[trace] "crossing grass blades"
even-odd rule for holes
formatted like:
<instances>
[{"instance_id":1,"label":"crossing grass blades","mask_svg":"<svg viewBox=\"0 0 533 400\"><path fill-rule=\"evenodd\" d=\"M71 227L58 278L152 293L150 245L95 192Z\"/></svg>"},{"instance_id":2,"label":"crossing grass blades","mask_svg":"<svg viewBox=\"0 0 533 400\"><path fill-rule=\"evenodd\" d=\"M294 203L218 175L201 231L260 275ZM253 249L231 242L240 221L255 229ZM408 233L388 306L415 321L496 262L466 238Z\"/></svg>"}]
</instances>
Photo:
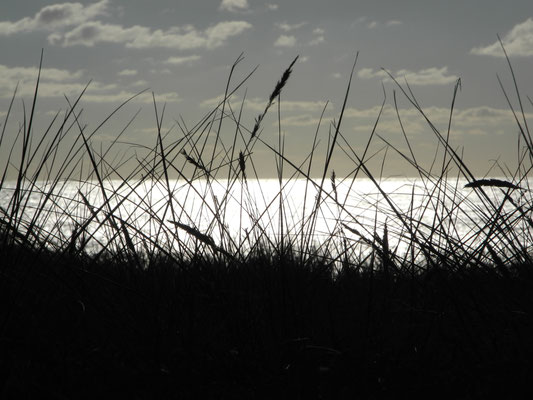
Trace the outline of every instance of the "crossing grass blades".
<instances>
[{"instance_id":1,"label":"crossing grass blades","mask_svg":"<svg viewBox=\"0 0 533 400\"><path fill-rule=\"evenodd\" d=\"M341 130L352 79L351 75L339 114L330 127L319 179L311 179L311 171L320 158L318 126L308 155L303 161L287 158L280 126L277 144L263 137L268 116L283 109L282 92L290 89L290 74L298 74L297 58L286 68L252 127L241 122L246 105L245 96L238 110L230 100L242 91L255 70L234 83L240 56L231 68L224 95L217 106L192 127L180 121L165 129L164 111L153 96L157 135L154 145L130 147L129 156L111 157L129 123L107 148L96 149L92 141L132 99L128 99L90 131L81 121L84 91L46 126L35 126L40 84L38 76L31 108L22 110L23 120L14 131L10 124L17 102L16 90L1 125L0 148L9 157L2 160L0 238L0 387L1 398L120 398L293 399L464 398L511 397L531 390L533 345L532 200L528 177L533 164L533 144L524 109L533 105L529 96L524 104L510 61L509 68L515 86L512 94L501 85L517 123L521 153L516 169L497 179L475 177L449 138L458 83L455 88L448 131L442 132L432 123L409 88L393 79L398 92L422 115L439 146L438 162L428 169L418 163L398 112L399 128L410 152L404 153L376 133L381 112L362 153L355 150ZM411 167L425 193L422 206L401 211L368 165L375 141L400 155ZM371 180L382 199L374 207L387 215L386 222L363 225L338 189L355 185L360 176ZM259 178L254 160L260 149L274 155L280 191L263 210L247 188ZM286 190L295 179L305 179L306 198L314 199L294 225ZM482 205L468 210L473 228L465 235L456 230L462 210L470 205L457 179L462 177ZM228 203L237 200L242 206L240 220L252 223L235 234L228 229ZM334 230L318 239L316 227L325 207L332 207L338 215ZM341 180L333 172L334 155L344 153L353 160L353 172ZM184 202L199 201L199 214L190 213L176 198L175 177L187 194ZM156 201L149 193L163 188L163 196ZM202 224L194 215L208 215L209 224ZM228 192L214 196L223 180ZM66 190L73 180L79 184L76 192ZM520 104L518 109L511 108L510 96ZM235 196L232 187L241 187Z\"/></svg>"}]
</instances>

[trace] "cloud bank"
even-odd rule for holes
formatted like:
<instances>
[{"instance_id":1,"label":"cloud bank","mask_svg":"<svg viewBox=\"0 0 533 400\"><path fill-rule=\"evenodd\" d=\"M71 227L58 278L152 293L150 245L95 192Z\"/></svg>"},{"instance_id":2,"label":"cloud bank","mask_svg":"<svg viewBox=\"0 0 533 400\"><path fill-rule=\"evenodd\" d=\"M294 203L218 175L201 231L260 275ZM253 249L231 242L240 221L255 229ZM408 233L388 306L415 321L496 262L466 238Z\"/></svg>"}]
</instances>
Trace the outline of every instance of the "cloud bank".
<instances>
[{"instance_id":1,"label":"cloud bank","mask_svg":"<svg viewBox=\"0 0 533 400\"><path fill-rule=\"evenodd\" d=\"M50 32L47 38L50 44L64 47L79 46L92 47L100 43L111 43L122 44L129 48L141 49L158 47L182 50L195 49L213 49L223 46L232 37L239 35L246 30L252 28L251 24L245 21L223 21L210 26L203 30L197 28L192 25L176 26L165 29L152 29L145 26L135 25L127 28L121 25L102 22L96 18L108 15L109 0L102 0L86 6L80 3L66 3L56 4L44 7L32 17L26 17L16 21L0 21L0 36L7 36L22 33L28 33L41 31ZM224 9L232 10L237 9L244 9L248 7L247 0L224 0L221 5Z\"/></svg>"},{"instance_id":2,"label":"cloud bank","mask_svg":"<svg viewBox=\"0 0 533 400\"><path fill-rule=\"evenodd\" d=\"M191 25L187 25L180 27L173 27L167 30L155 29L136 25L128 28L113 24L105 24L98 21L89 21L65 33L54 33L47 38L51 44L67 47L79 45L91 47L99 43L123 43L126 47L139 49L156 47L182 50L197 49L213 49L223 46L228 39L240 34L253 26L245 21L231 21L221 22L202 31Z\"/></svg>"},{"instance_id":3,"label":"cloud bank","mask_svg":"<svg viewBox=\"0 0 533 400\"><path fill-rule=\"evenodd\" d=\"M451 133L455 135L486 135L515 133L517 129L512 110L481 106L454 110ZM364 133L371 132L380 110L380 105L364 109L347 108L344 115L347 122L352 125L354 131ZM399 112L405 130L408 135L417 135L432 131L426 121L415 108L401 108ZM397 135L401 132L396 111L392 105L386 105L381 116L377 129L377 133ZM424 111L435 126L443 132L447 129L451 109L444 107L436 107L424 107ZM533 117L533 113L526 113L527 119Z\"/></svg>"},{"instance_id":4,"label":"cloud bank","mask_svg":"<svg viewBox=\"0 0 533 400\"><path fill-rule=\"evenodd\" d=\"M533 56L533 19L530 18L522 23L515 25L502 39L505 49L509 56L521 56L526 57ZM498 40L492 44L485 47L477 47L470 50L471 54L492 56L499 57L504 57L504 53Z\"/></svg>"},{"instance_id":5,"label":"cloud bank","mask_svg":"<svg viewBox=\"0 0 533 400\"><path fill-rule=\"evenodd\" d=\"M65 3L49 5L44 7L32 17L26 17L14 22L6 21L0 22L0 35L9 35L39 31L52 31L63 28L80 24L93 19L98 16L106 15L109 3L109 0L102 0L87 6L80 3Z\"/></svg>"},{"instance_id":6,"label":"cloud bank","mask_svg":"<svg viewBox=\"0 0 533 400\"><path fill-rule=\"evenodd\" d=\"M223 0L220 5L219 9L228 11L233 12L246 10L249 8L248 1L246 0Z\"/></svg>"},{"instance_id":7,"label":"cloud bank","mask_svg":"<svg viewBox=\"0 0 533 400\"><path fill-rule=\"evenodd\" d=\"M89 79L84 76L84 71L71 71L53 68L42 68L40 80L38 98L64 98L64 96L75 98L84 90ZM34 95L36 79L39 71L37 67L10 67L0 64L0 98L9 98L13 95L17 81L19 85L17 95L23 97L30 97ZM115 103L120 103L133 96L136 92L123 89L116 84L107 84L93 80L82 98L82 102ZM157 95L158 101L167 102L178 102L182 100L174 91ZM136 101L149 104L153 101L151 95L147 92L138 97ZM122 76L134 76L134 70L124 70L118 73Z\"/></svg>"},{"instance_id":8,"label":"cloud bank","mask_svg":"<svg viewBox=\"0 0 533 400\"><path fill-rule=\"evenodd\" d=\"M397 79L401 79L405 78L410 85L417 85L421 86L434 85L444 85L456 82L459 76L454 75L448 75L448 67L445 67L439 68L429 68L416 71L412 71L404 69L399 70L395 73L391 74ZM362 79L382 78L386 83L391 80L388 74L383 70L374 70L370 68L364 68L358 71L357 76Z\"/></svg>"}]
</instances>

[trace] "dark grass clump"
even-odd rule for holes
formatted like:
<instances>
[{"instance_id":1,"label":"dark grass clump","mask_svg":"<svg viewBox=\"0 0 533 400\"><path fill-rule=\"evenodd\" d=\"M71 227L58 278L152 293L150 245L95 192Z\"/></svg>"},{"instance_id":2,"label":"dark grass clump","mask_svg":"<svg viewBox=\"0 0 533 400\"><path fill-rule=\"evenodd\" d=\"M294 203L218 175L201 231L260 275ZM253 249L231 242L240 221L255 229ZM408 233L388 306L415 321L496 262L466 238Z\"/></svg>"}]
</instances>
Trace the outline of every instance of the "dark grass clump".
<instances>
[{"instance_id":1,"label":"dark grass clump","mask_svg":"<svg viewBox=\"0 0 533 400\"><path fill-rule=\"evenodd\" d=\"M97 396L125 398L428 398L484 398L495 395L506 397L528 388L532 378L533 330L533 278L530 265L511 265L505 278L490 266L458 274L436 267L416 277L384 272L379 263L359 272L349 266L332 275L332 266L322 259L308 260L304 266L295 256L282 259L260 255L238 265L215 260L195 259L179 262L160 254L149 268L142 269L105 258L98 260L78 256L57 258L55 252L35 252L19 246L3 247L0 255L4 260L1 291L2 345L2 392L4 398L36 397L91 398Z\"/></svg>"},{"instance_id":2,"label":"dark grass clump","mask_svg":"<svg viewBox=\"0 0 533 400\"><path fill-rule=\"evenodd\" d=\"M287 89L296 59L286 69L267 102L267 106L249 130L241 121L245 100L237 113L229 100L251 75L230 86L239 58L232 67L222 102L192 128L179 121L166 132L154 98L158 137L153 147L134 148L134 156L117 150L123 130L107 148L94 149L93 138L125 102L91 132L79 120L81 95L75 100L67 99L68 108L61 121L58 114L37 140L33 121L39 86L37 81L33 106L9 144L10 106L3 124L0 144L11 146L0 184L0 329L0 398L254 399L515 398L533 391L533 284L531 198L528 176L533 158L533 145L517 88L520 111L514 112L520 133L517 169L502 179L475 178L460 154L450 143L451 122L459 81L455 88L447 133L441 133L430 121L408 87L396 86L427 122L439 145L430 168L418 164L398 111L399 129L409 148L407 155L376 134L380 113L363 152L358 154L342 133L341 124L350 89L351 77L339 117L330 130L320 180L310 177L319 142L317 127L309 156L298 162L286 157L280 114L281 91ZM422 201L415 204L415 187L407 210L399 208L369 165L372 142L378 138L413 167L423 190ZM366 224L340 189L356 185L360 173L370 180L381 198L372 206L386 220ZM258 145L275 156L279 188L273 197L251 194L251 185L259 180L253 153ZM275 145L262 138L261 129L273 101L278 101L278 139ZM286 190L296 178L305 180L304 209L294 212ZM355 164L352 173L340 180L331 167L340 150ZM467 181L478 202L474 202L462 193L459 178ZM330 232L317 232L323 215L330 215ZM232 201L239 205L239 216L230 213ZM237 233L228 223L239 220ZM458 228L466 223L471 227L465 232ZM326 187L326 176L330 176L331 190Z\"/></svg>"}]
</instances>

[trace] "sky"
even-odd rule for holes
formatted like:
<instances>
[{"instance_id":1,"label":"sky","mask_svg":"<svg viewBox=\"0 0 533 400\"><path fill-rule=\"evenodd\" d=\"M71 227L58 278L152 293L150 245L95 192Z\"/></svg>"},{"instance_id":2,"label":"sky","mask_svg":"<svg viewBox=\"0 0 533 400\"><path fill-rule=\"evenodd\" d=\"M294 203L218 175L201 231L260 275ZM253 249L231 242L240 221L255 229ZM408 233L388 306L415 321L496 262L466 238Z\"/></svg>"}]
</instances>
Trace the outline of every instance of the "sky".
<instances>
[{"instance_id":1,"label":"sky","mask_svg":"<svg viewBox=\"0 0 533 400\"><path fill-rule=\"evenodd\" d=\"M299 165L309 153L322 110L326 107L320 130L315 175L326 154L326 145L332 121L338 121L355 55L359 54L340 131L357 155L361 156L384 100L386 104L375 133L400 150L408 152L395 109L395 94L401 121L418 162L429 169L437 144L434 133L385 71L393 75L404 88L407 81L420 105L436 128L446 135L455 83L462 80L455 104L450 135L452 146L462 153L468 166L478 175L503 175L493 163L513 171L517 164L518 129L496 76L500 77L514 107L518 105L509 69L497 38L500 34L515 71L528 120L533 127L533 106L526 96L533 97L533 6L530 0L496 1L492 0L406 1L303 0L287 1L267 0L151 0L96 0L72 2L53 0L0 1L0 120L2 125L17 83L17 96L0 152L4 160L22 120L23 102L30 109L42 48L44 57L35 124L36 136L43 133L57 111L69 109L66 98L73 100L91 82L80 103L83 122L89 128L98 126L120 103L143 89L149 89L117 113L90 141L95 148L112 141L138 110L138 114L121 138L127 142L153 146L157 136L152 91L160 109L165 105L164 129L172 128L167 140L174 141L183 136L175 121L192 126L219 103L232 65L242 52L243 56L232 77L232 87L258 66L253 75L230 100L237 112L245 95L242 123L251 129L280 76L294 58L300 56L281 96L279 119L275 106L262 123L261 138L276 146L280 131L285 139L285 155ZM368 164L380 169L388 176L412 175L416 172L376 135L369 154L377 154ZM274 155L264 147L256 146L253 156L263 176L275 176ZM340 176L349 174L356 165L339 147L330 166ZM232 136L236 126L227 119L221 129Z\"/></svg>"}]
</instances>

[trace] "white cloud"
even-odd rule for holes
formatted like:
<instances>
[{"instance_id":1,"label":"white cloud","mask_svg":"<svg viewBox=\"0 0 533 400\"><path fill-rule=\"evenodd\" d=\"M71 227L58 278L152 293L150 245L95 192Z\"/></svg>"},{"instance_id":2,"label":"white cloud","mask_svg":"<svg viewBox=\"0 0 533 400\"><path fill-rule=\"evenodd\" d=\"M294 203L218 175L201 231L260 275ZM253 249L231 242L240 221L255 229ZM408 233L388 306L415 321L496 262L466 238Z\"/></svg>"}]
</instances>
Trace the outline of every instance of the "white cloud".
<instances>
[{"instance_id":1,"label":"white cloud","mask_svg":"<svg viewBox=\"0 0 533 400\"><path fill-rule=\"evenodd\" d=\"M44 7L32 17L26 17L16 21L0 21L0 35L10 35L23 32L46 31L50 32L47 39L50 44L59 45L65 47L80 45L91 47L99 43L119 43L131 48L150 48L155 47L179 49L195 49L200 48L211 49L223 46L229 38L236 36L253 26L246 21L224 21L211 26L204 30L200 30L191 25L175 26L165 30L136 25L128 27L116 24L108 24L94 18L108 14L108 7L111 0L101 0L87 6L80 3L67 3L55 4ZM232 8L248 8L247 0L224 0L220 6Z\"/></svg>"},{"instance_id":2,"label":"white cloud","mask_svg":"<svg viewBox=\"0 0 533 400\"><path fill-rule=\"evenodd\" d=\"M511 110L481 106L454 110L451 134L473 135L490 134L501 132L511 132L516 131L516 124ZM348 122L355 118L353 129L359 132L370 132L379 113L380 105L366 109L346 108L344 115ZM399 112L405 130L408 135L419 134L430 131L426 121L415 108L402 108ZM377 132L397 135L400 128L396 111L393 106L386 104L377 127ZM447 129L450 109L443 107L427 107L422 108L431 122L443 132ZM526 118L531 119L533 114L528 112Z\"/></svg>"},{"instance_id":3,"label":"white cloud","mask_svg":"<svg viewBox=\"0 0 533 400\"><path fill-rule=\"evenodd\" d=\"M60 98L64 95L71 97L79 95L83 90L86 84L79 81L67 82L71 79L64 80L56 79L57 77L47 75L47 70L41 71L41 80L39 84L39 89L38 96L41 98L56 97ZM21 68L11 68L6 75L3 75L0 81L0 97L6 98L12 95L17 81L8 80L6 76L18 75L20 77L17 95L24 97L29 96L33 96L35 88L37 74L30 76L25 74L25 71L19 71ZM106 85L99 82L93 81L90 86L90 90L94 93L116 90L117 86L114 84ZM0 65L0 71L5 72L7 67ZM62 75L68 75L68 71L60 70Z\"/></svg>"},{"instance_id":4,"label":"white cloud","mask_svg":"<svg viewBox=\"0 0 533 400\"><path fill-rule=\"evenodd\" d=\"M410 84L415 85L444 85L454 83L458 80L458 76L454 75L448 75L448 69L446 66L441 68L429 68L420 70L415 72L403 69L396 72L396 76L401 77L405 77Z\"/></svg>"},{"instance_id":5,"label":"white cloud","mask_svg":"<svg viewBox=\"0 0 533 400\"><path fill-rule=\"evenodd\" d=\"M293 126L297 127L312 126L317 126L321 120L317 116L309 114L301 114L299 115L289 116L281 119L281 126Z\"/></svg>"},{"instance_id":6,"label":"white cloud","mask_svg":"<svg viewBox=\"0 0 533 400\"><path fill-rule=\"evenodd\" d=\"M252 27L252 25L247 22L243 21L229 21L225 22L222 22L208 28L205 32L207 48L214 48L222 46L228 38L241 34L244 31Z\"/></svg>"},{"instance_id":7,"label":"white cloud","mask_svg":"<svg viewBox=\"0 0 533 400\"><path fill-rule=\"evenodd\" d=\"M285 22L281 23L276 23L276 26L280 29L285 32L289 32L300 28L306 25L308 23L304 21L305 22L302 22L294 24L290 24Z\"/></svg>"},{"instance_id":8,"label":"white cloud","mask_svg":"<svg viewBox=\"0 0 533 400\"><path fill-rule=\"evenodd\" d=\"M147 36L151 33L149 28L138 26L134 26L130 28L124 28L120 25L104 24L99 21L90 21L80 25L68 32L64 33L56 33L49 35L48 40L51 44L58 45L65 47L80 45L91 47L100 42L121 43L130 43L138 38Z\"/></svg>"},{"instance_id":9,"label":"white cloud","mask_svg":"<svg viewBox=\"0 0 533 400\"><path fill-rule=\"evenodd\" d=\"M533 56L533 18L529 18L522 23L516 25L502 39L505 49L509 56L525 56L523 57ZM498 40L492 44L485 47L474 47L470 52L477 55L486 55L498 57L505 57Z\"/></svg>"},{"instance_id":10,"label":"white cloud","mask_svg":"<svg viewBox=\"0 0 533 400\"><path fill-rule=\"evenodd\" d=\"M356 25L363 24L369 29L373 29L378 27L379 26L391 27L401 25L403 24L403 22L399 20L389 20L383 23L383 22L375 20L370 20L367 16L363 16L358 18L351 24L352 27Z\"/></svg>"},{"instance_id":11,"label":"white cloud","mask_svg":"<svg viewBox=\"0 0 533 400\"><path fill-rule=\"evenodd\" d=\"M293 47L295 46L297 41L295 36L281 35L276 41L273 46L280 47Z\"/></svg>"},{"instance_id":12,"label":"white cloud","mask_svg":"<svg viewBox=\"0 0 533 400\"><path fill-rule=\"evenodd\" d=\"M333 72L332 77L336 79L340 79L342 76L341 74L337 72L338 73L334 73Z\"/></svg>"},{"instance_id":13,"label":"white cloud","mask_svg":"<svg viewBox=\"0 0 533 400\"><path fill-rule=\"evenodd\" d=\"M82 102L113 103L121 103L138 93L123 91L112 93L95 93L88 91L82 98ZM183 100L174 92L155 94L157 103L173 103L180 102ZM135 98L135 102L149 104L153 104L152 94L148 92L145 92Z\"/></svg>"},{"instance_id":14,"label":"white cloud","mask_svg":"<svg viewBox=\"0 0 533 400\"><path fill-rule=\"evenodd\" d=\"M0 87L5 87L5 85L13 86L18 81L36 81L39 69L35 67L8 67L4 65L0 65ZM42 68L41 73L41 78L44 80L62 82L79 80L83 75L83 71L71 72L67 70L51 68Z\"/></svg>"},{"instance_id":15,"label":"white cloud","mask_svg":"<svg viewBox=\"0 0 533 400\"><path fill-rule=\"evenodd\" d=\"M78 71L72 72L67 70L51 68L43 68L41 71L41 77L38 94L39 98L63 98L65 95L71 98L76 98L84 89L89 79L85 77L83 71ZM29 67L8 67L4 65L0 65L0 98L10 98L13 94L17 81L19 85L17 93L18 96L31 98L34 94L36 81L38 73L38 68ZM82 98L82 102L108 102L119 103L133 96L136 93L122 90L115 84L106 84L93 80ZM177 94L171 92L157 95L159 100L169 102L176 102L181 100ZM141 95L137 101L147 103L151 103L151 94Z\"/></svg>"},{"instance_id":16,"label":"white cloud","mask_svg":"<svg viewBox=\"0 0 533 400\"><path fill-rule=\"evenodd\" d=\"M310 40L308 44L312 46L313 45L317 45L325 42L324 33L325 33L324 29L320 28L315 28L312 32L315 37L311 40Z\"/></svg>"},{"instance_id":17,"label":"white cloud","mask_svg":"<svg viewBox=\"0 0 533 400\"><path fill-rule=\"evenodd\" d=\"M210 108L214 108L218 106L222 101L224 97L222 95L207 99L201 102L200 105L201 107ZM237 96L233 96L229 99L232 103L237 101Z\"/></svg>"},{"instance_id":18,"label":"white cloud","mask_svg":"<svg viewBox=\"0 0 533 400\"><path fill-rule=\"evenodd\" d=\"M4 21L0 22L0 35L8 35L25 32L30 32L46 30L51 31L83 23L94 18L94 17L106 14L109 0L102 0L86 6L80 3L67 3L55 4L44 7L32 17L26 17L14 22L8 21Z\"/></svg>"},{"instance_id":19,"label":"white cloud","mask_svg":"<svg viewBox=\"0 0 533 400\"><path fill-rule=\"evenodd\" d=\"M278 9L280 7L277 4L267 3L267 5L266 5L269 10L274 11Z\"/></svg>"},{"instance_id":20,"label":"white cloud","mask_svg":"<svg viewBox=\"0 0 533 400\"><path fill-rule=\"evenodd\" d=\"M247 10L249 8L248 1L246 0L222 0L222 1L219 8L222 10L226 10L231 12Z\"/></svg>"},{"instance_id":21,"label":"white cloud","mask_svg":"<svg viewBox=\"0 0 533 400\"><path fill-rule=\"evenodd\" d=\"M321 35L314 38L310 41L309 40L309 45L317 45L325 42L325 40L324 36Z\"/></svg>"},{"instance_id":22,"label":"white cloud","mask_svg":"<svg viewBox=\"0 0 533 400\"><path fill-rule=\"evenodd\" d=\"M265 108L265 104L266 106L268 100L257 97L252 98L247 98L244 104L245 110L249 111L258 112L262 112ZM215 97L207 99L201 102L200 106L205 108L212 109L216 108L221 103L223 99L223 94ZM242 99L239 95L234 95L228 100L233 110L240 108Z\"/></svg>"},{"instance_id":23,"label":"white cloud","mask_svg":"<svg viewBox=\"0 0 533 400\"><path fill-rule=\"evenodd\" d=\"M296 101L282 100L281 105L282 110L287 112L298 111L316 112L321 111L324 107L326 103L318 101ZM329 102L328 105L328 109L331 109L333 107L333 103Z\"/></svg>"},{"instance_id":24,"label":"white cloud","mask_svg":"<svg viewBox=\"0 0 533 400\"><path fill-rule=\"evenodd\" d=\"M444 85L456 82L458 77L454 75L448 75L448 69L446 66L441 68L429 68L416 71L412 71L404 69L398 71L392 75L397 79L401 79L405 78L410 85L418 85L422 86L429 85ZM358 71L357 76L362 79L382 78L385 81L390 81L391 79L385 71L381 70L374 70L370 68L364 68Z\"/></svg>"},{"instance_id":25,"label":"white cloud","mask_svg":"<svg viewBox=\"0 0 533 400\"><path fill-rule=\"evenodd\" d=\"M130 84L130 86L135 87L146 87L148 86L148 82L145 80L138 80Z\"/></svg>"},{"instance_id":26,"label":"white cloud","mask_svg":"<svg viewBox=\"0 0 533 400\"><path fill-rule=\"evenodd\" d=\"M320 112L324 107L326 102L314 101L282 100L281 105L282 112ZM253 98L247 98L244 105L245 109L253 111L263 111L267 103L267 99L257 97ZM223 99L222 95L202 101L200 105L206 108L213 108L220 104ZM231 106L240 106L242 99L238 96L231 96L230 100ZM334 105L330 102L328 105L328 109L332 109Z\"/></svg>"},{"instance_id":27,"label":"white cloud","mask_svg":"<svg viewBox=\"0 0 533 400\"><path fill-rule=\"evenodd\" d=\"M212 49L224 45L229 38L235 36L252 27L247 21L226 21L215 24L202 31L190 25L172 27L166 30L158 29L154 30L148 27L136 25L130 27L114 24L107 24L94 19L99 16L106 15L110 0L101 0L86 6L80 3L67 3L55 4L44 7L33 17L26 17L14 22L8 21L0 21L0 35L10 35L23 32L46 31L52 32L48 35L48 43L65 47L78 45L91 46L100 43L121 43L131 48L145 48L156 47L180 49L188 49L203 48ZM247 0L223 0L221 7L232 8L248 8Z\"/></svg>"},{"instance_id":28,"label":"white cloud","mask_svg":"<svg viewBox=\"0 0 533 400\"><path fill-rule=\"evenodd\" d=\"M89 21L64 34L55 33L47 37L50 43L66 47L78 45L93 46L98 43L122 43L131 48L170 48L182 50L203 48L211 49L223 46L229 38L235 36L252 27L252 25L244 21L225 21L209 27L204 31L199 31L192 24L179 27L173 27L165 31L160 29L152 30L147 27L137 25L126 28L120 25L104 24L98 21Z\"/></svg>"},{"instance_id":29,"label":"white cloud","mask_svg":"<svg viewBox=\"0 0 533 400\"><path fill-rule=\"evenodd\" d=\"M397 20L388 20L385 25L388 27L396 26L404 24L402 23L404 22Z\"/></svg>"},{"instance_id":30,"label":"white cloud","mask_svg":"<svg viewBox=\"0 0 533 400\"><path fill-rule=\"evenodd\" d=\"M382 78L384 79L388 77L387 73L385 71L381 70L374 71L373 69L369 68L363 68L357 72L357 76L362 79Z\"/></svg>"},{"instance_id":31,"label":"white cloud","mask_svg":"<svg viewBox=\"0 0 533 400\"><path fill-rule=\"evenodd\" d=\"M191 64L200 59L201 59L201 56L197 55L190 55L192 56L173 57L169 57L165 62L165 64L179 65L184 64Z\"/></svg>"},{"instance_id":32,"label":"white cloud","mask_svg":"<svg viewBox=\"0 0 533 400\"><path fill-rule=\"evenodd\" d=\"M120 76L133 76L137 75L138 71L137 70L129 69L124 69L117 74Z\"/></svg>"}]
</instances>

